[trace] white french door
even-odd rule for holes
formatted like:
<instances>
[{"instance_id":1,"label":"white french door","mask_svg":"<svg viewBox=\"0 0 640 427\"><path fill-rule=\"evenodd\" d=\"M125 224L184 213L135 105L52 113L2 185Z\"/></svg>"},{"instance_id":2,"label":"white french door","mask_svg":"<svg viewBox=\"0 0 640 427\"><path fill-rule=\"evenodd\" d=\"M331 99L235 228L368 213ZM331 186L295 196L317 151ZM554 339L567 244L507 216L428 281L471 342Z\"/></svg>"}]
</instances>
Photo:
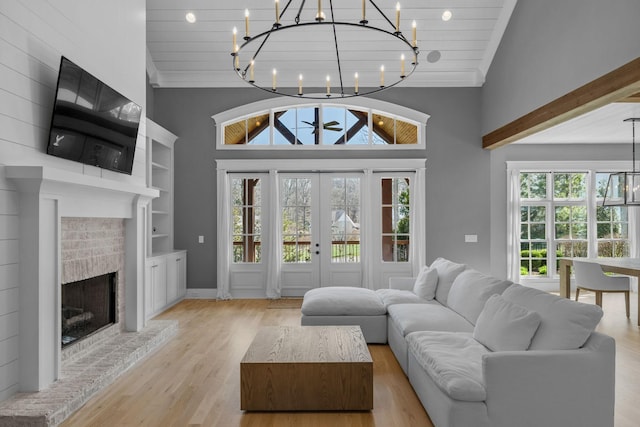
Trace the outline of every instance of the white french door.
<instances>
[{"instance_id":1,"label":"white french door","mask_svg":"<svg viewBox=\"0 0 640 427\"><path fill-rule=\"evenodd\" d=\"M300 296L311 288L332 286L362 286L361 235L363 225L360 220L361 214L362 173L288 173L280 175L280 206L281 218L280 222L282 242L281 285L282 296Z\"/></svg>"},{"instance_id":2,"label":"white french door","mask_svg":"<svg viewBox=\"0 0 640 427\"><path fill-rule=\"evenodd\" d=\"M399 159L269 160L218 160L217 188L218 194L217 228L218 234L217 294L219 298L256 298L284 296L300 296L310 289L329 286L352 286L376 289L387 287L390 276L411 276L424 262L424 159Z\"/></svg>"}]
</instances>

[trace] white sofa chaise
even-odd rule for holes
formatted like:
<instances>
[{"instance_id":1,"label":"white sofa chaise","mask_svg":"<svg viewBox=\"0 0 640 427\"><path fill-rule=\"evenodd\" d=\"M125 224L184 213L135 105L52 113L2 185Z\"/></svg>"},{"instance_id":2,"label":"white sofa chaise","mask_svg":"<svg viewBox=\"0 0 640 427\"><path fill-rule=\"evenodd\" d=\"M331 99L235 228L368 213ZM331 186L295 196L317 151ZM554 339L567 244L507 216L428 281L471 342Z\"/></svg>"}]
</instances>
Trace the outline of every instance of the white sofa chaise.
<instances>
[{"instance_id":1,"label":"white sofa chaise","mask_svg":"<svg viewBox=\"0 0 640 427\"><path fill-rule=\"evenodd\" d=\"M418 278L395 278L390 281L390 289L374 291L362 290L372 302L375 296L386 310L387 337L390 347L436 427L513 427L542 426L613 427L615 386L615 343L612 338L594 331L602 315L600 307L575 302L541 291L491 277L463 265L440 258L423 270ZM348 308L340 318L342 322L348 322L352 316ZM321 311L316 310L313 315L316 322L323 324ZM322 290L313 293L316 301L324 299ZM342 304L352 308L353 301L343 299ZM353 325L362 320L355 316ZM429 273L426 281L424 271Z\"/></svg>"}]
</instances>

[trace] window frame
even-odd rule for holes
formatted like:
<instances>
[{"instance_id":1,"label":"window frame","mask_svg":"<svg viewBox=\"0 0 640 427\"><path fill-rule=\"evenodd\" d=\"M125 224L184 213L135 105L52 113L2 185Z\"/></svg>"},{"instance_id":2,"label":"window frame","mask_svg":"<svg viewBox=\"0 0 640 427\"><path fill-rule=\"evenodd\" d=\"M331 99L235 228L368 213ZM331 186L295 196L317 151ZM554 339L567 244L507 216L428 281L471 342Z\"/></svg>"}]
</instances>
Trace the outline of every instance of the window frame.
<instances>
[{"instance_id":1,"label":"window frame","mask_svg":"<svg viewBox=\"0 0 640 427\"><path fill-rule=\"evenodd\" d=\"M332 100L311 102L307 99L300 99L279 97L256 102L222 112L212 116L216 127L216 149L223 150L291 150L292 144L274 144L274 114L283 110L303 108L320 108L320 120L322 120L322 108L338 107L360 111L368 114L369 144L322 144L324 136L320 135L320 145L311 144L295 145L295 150L372 150L408 150L424 149L426 145L426 125L429 115L391 103L367 98L358 99L357 103L352 100ZM233 144L225 145L225 127L231 124L269 113L269 144ZM376 114L380 114L394 120L394 144L375 144L373 140L373 126L372 117ZM398 122L404 122L416 126L417 140L415 144L395 144L396 128Z\"/></svg>"},{"instance_id":2,"label":"window frame","mask_svg":"<svg viewBox=\"0 0 640 427\"><path fill-rule=\"evenodd\" d=\"M582 205L583 202L570 199L564 199L555 204L553 197L545 199L528 199L523 202L520 198L520 188L514 189L515 183L513 179L507 179L507 222L508 226L507 235L508 241L512 243L507 245L508 255L507 275L509 279L524 284L537 285L551 284L558 285L559 275L554 267L545 277L519 276L521 262L520 253L522 240L520 234L522 206L546 206L546 219L545 240L547 244L547 266L555 266L557 261L555 246L557 240L555 234L555 206L576 205ZM507 161L507 176L518 176L518 186L520 173L547 173L547 195L550 190L553 196L553 173L587 173L586 181L587 193L585 198L587 210L587 257L592 258L598 258L597 217L597 208L602 200L596 195L596 177L598 173L611 173L629 169L628 162L618 161L545 161L541 162L529 161ZM631 208L628 212L628 223L629 257L636 257L639 249L640 214ZM513 200L513 196L517 194L517 200Z\"/></svg>"}]
</instances>

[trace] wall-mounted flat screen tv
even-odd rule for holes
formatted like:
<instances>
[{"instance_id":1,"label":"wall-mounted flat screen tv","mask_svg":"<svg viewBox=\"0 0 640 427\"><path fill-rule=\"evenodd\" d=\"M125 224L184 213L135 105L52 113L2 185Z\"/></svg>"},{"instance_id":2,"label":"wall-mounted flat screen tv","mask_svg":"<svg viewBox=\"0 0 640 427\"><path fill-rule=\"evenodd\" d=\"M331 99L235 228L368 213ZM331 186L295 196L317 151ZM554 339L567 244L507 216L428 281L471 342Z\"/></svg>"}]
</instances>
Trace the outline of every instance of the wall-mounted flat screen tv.
<instances>
[{"instance_id":1,"label":"wall-mounted flat screen tv","mask_svg":"<svg viewBox=\"0 0 640 427\"><path fill-rule=\"evenodd\" d=\"M47 152L51 155L127 174L132 172L138 130L142 108L66 58L62 57L59 71L56 94L51 123Z\"/></svg>"}]
</instances>

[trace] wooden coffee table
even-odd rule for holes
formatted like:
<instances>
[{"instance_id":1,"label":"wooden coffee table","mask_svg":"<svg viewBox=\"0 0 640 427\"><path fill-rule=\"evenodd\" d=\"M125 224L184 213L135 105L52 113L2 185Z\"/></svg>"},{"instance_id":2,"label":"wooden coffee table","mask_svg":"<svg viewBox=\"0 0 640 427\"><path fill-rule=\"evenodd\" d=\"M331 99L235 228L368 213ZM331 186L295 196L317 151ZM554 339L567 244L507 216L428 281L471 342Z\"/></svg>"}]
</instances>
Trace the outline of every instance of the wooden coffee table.
<instances>
[{"instance_id":1,"label":"wooden coffee table","mask_svg":"<svg viewBox=\"0 0 640 427\"><path fill-rule=\"evenodd\" d=\"M241 387L241 409L248 411L312 411L335 410L373 410L373 363L365 341L359 326L300 326L292 327L282 326L261 328L241 361L240 371Z\"/></svg>"}]
</instances>

